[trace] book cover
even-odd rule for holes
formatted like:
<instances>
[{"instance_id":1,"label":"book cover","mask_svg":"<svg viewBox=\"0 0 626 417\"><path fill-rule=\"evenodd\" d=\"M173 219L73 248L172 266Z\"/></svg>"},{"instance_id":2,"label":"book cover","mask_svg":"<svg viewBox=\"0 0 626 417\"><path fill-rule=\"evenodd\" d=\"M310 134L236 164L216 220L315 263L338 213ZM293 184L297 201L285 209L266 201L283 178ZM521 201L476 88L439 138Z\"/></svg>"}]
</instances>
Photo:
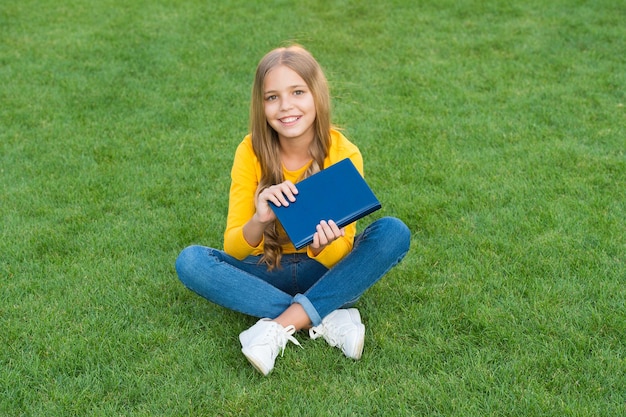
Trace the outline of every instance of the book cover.
<instances>
[{"instance_id":1,"label":"book cover","mask_svg":"<svg viewBox=\"0 0 626 417\"><path fill-rule=\"evenodd\" d=\"M316 227L322 220L333 220L340 229L381 208L381 204L350 159L346 158L295 184L298 190L296 201L286 206L275 206L272 202L270 205L296 249L300 249L312 243Z\"/></svg>"}]
</instances>

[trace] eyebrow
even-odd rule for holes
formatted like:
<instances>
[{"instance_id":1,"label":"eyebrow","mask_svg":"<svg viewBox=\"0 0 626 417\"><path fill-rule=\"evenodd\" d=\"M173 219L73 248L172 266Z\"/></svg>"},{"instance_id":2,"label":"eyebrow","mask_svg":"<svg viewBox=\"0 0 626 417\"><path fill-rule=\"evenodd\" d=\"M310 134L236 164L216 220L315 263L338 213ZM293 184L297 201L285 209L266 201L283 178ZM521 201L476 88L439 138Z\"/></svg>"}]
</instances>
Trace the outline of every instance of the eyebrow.
<instances>
[{"instance_id":1,"label":"eyebrow","mask_svg":"<svg viewBox=\"0 0 626 417\"><path fill-rule=\"evenodd\" d=\"M304 88L309 88L305 85L294 85L286 87L289 91L291 89ZM275 93L278 91L276 90L267 90L269 91L264 91L264 94Z\"/></svg>"}]
</instances>

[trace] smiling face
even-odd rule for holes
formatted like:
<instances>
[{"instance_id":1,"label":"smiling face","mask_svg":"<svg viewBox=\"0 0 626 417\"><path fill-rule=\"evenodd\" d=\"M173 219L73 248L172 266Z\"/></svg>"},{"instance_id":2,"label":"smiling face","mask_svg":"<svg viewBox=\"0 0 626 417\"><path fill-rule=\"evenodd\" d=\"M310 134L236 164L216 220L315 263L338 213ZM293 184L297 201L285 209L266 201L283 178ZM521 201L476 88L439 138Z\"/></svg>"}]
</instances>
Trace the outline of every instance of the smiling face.
<instances>
[{"instance_id":1,"label":"smiling face","mask_svg":"<svg viewBox=\"0 0 626 417\"><path fill-rule=\"evenodd\" d=\"M316 110L313 95L309 87L300 75L285 65L279 65L266 74L263 87L264 110L267 121L277 133L280 141L301 141L308 144L314 139L314 124L316 117Z\"/></svg>"}]
</instances>

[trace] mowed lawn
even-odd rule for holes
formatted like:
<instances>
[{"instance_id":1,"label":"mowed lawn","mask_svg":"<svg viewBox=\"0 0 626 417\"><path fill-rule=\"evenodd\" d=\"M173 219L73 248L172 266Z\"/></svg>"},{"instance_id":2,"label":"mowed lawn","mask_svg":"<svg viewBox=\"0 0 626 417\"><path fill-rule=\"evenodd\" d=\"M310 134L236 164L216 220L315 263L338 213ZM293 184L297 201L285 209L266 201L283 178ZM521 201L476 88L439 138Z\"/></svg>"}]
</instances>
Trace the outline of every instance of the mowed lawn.
<instances>
[{"instance_id":1,"label":"mowed lawn","mask_svg":"<svg viewBox=\"0 0 626 417\"><path fill-rule=\"evenodd\" d=\"M619 1L310 1L146 1L24 0L0 4L0 416L626 416L626 4ZM237 335L256 320L212 305L182 287L172 267L179 251L192 243L221 248L233 151L248 130L248 104L255 65L268 50L292 42L306 46L323 65L332 88L334 120L363 152L367 179L384 208L359 223L359 230L374 218L387 215L402 218L412 231L412 247L404 261L364 295L358 305L367 329L363 359L354 363L321 341L298 335L304 349L289 345L268 378L256 373L241 354Z\"/></svg>"}]
</instances>

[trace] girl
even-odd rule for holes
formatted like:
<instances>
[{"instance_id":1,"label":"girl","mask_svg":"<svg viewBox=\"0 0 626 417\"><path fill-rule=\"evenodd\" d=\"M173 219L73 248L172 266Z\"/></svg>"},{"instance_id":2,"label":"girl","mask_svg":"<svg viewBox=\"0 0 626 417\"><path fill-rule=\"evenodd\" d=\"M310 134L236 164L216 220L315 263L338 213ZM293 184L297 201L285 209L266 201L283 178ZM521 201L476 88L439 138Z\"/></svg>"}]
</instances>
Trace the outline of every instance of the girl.
<instances>
[{"instance_id":1,"label":"girl","mask_svg":"<svg viewBox=\"0 0 626 417\"><path fill-rule=\"evenodd\" d=\"M200 246L190 246L182 251L175 264L178 275L185 286L210 301L230 309L260 318L254 325L239 335L243 354L257 370L266 375L273 369L278 352L284 350L288 341L300 345L293 335L297 330L308 329L312 340L322 336L330 345L339 347L348 358L359 359L363 351L364 329L358 310L351 307L363 293L404 257L409 248L410 232L400 220L388 217L375 221L357 236L355 223L340 229L330 218L319 223L311 245L298 251L293 246L270 208L270 202L285 207L298 198L297 182L349 156L363 176L363 162L359 149L331 126L329 93L326 79L317 61L302 47L295 45L270 51L259 63L253 85L250 115L250 132L237 147L232 168L229 205L223 251Z\"/></svg>"}]
</instances>

